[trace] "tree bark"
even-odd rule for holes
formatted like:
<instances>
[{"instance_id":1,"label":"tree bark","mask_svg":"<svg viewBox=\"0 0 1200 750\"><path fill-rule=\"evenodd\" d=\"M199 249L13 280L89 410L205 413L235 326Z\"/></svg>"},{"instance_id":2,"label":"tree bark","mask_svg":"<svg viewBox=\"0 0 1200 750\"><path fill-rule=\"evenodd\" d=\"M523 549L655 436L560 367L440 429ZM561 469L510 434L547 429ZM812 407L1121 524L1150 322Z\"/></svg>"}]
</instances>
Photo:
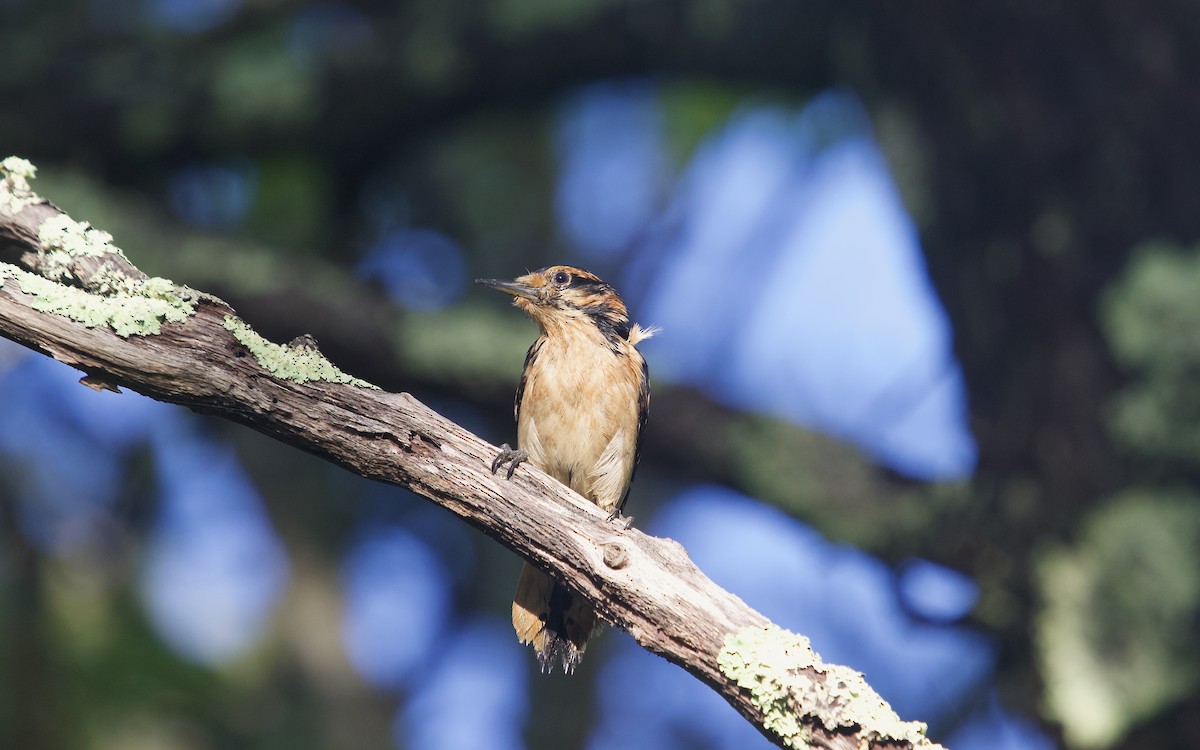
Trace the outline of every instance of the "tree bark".
<instances>
[{"instance_id":1,"label":"tree bark","mask_svg":"<svg viewBox=\"0 0 1200 750\"><path fill-rule=\"evenodd\" d=\"M12 262L0 262L0 334L85 372L89 387L127 387L153 398L234 420L336 463L364 477L404 486L453 512L585 596L607 620L629 632L645 648L681 666L714 689L776 744L793 747L854 748L938 747L924 738L922 724L902 721L852 669L822 663L802 637L788 633L704 576L679 544L609 522L602 510L527 464L509 480L487 471L498 449L424 406L406 393L387 393L332 368L309 338L280 347L257 338L222 300L159 280L148 280L96 231L75 224L76 237L47 244L44 222L64 220L60 211L31 193L10 159L0 165L0 257ZM95 310L128 309L150 298L160 302L173 295L171 313L127 328L95 318Z\"/></svg>"}]
</instances>

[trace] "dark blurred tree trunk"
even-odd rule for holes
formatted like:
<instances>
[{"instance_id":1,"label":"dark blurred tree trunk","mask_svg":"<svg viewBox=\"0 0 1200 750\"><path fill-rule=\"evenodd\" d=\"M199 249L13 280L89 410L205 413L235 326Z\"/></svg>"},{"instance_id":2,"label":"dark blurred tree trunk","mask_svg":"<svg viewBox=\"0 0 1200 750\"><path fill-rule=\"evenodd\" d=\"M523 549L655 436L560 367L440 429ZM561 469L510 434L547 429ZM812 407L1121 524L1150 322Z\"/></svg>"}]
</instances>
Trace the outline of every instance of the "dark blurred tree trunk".
<instances>
[{"instance_id":1,"label":"dark blurred tree trunk","mask_svg":"<svg viewBox=\"0 0 1200 750\"><path fill-rule=\"evenodd\" d=\"M6 577L4 611L0 613L0 660L4 673L0 679L0 689L8 696L3 702L7 715L0 715L0 747L23 748L30 750L52 750L68 747L61 720L61 707L55 679L47 609L43 596L43 561L41 556L16 529L12 496L0 500L0 561Z\"/></svg>"},{"instance_id":2,"label":"dark blurred tree trunk","mask_svg":"<svg viewBox=\"0 0 1200 750\"><path fill-rule=\"evenodd\" d=\"M872 18L873 83L866 95L871 102L904 101L925 138L936 219L922 235L932 276L954 322L958 355L966 373L974 431L981 451L972 507L966 518L945 520L943 560L974 574L993 598L979 609L1002 638L1001 673L1013 701L1033 713L1039 691L1030 653L1033 598L1030 581L1033 545L1055 538L1070 538L1082 512L1129 479L1104 427L1105 408L1119 381L1095 318L1100 296L1138 242L1160 234L1188 241L1200 235L1200 216L1192 202L1200 192L1200 177L1192 166L1200 161L1200 91L1195 74L1195 15L1176 2L1145 5L1103 2L1069 8L1033 3L888 5Z\"/></svg>"}]
</instances>

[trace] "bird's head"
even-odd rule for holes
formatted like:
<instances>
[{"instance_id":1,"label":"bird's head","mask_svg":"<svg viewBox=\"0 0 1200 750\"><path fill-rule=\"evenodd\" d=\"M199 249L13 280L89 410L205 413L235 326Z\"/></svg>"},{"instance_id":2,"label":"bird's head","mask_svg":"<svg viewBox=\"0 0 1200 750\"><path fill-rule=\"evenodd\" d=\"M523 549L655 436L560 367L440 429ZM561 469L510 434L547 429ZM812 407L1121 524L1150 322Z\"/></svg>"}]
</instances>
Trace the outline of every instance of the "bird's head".
<instances>
[{"instance_id":1,"label":"bird's head","mask_svg":"<svg viewBox=\"0 0 1200 750\"><path fill-rule=\"evenodd\" d=\"M514 296L514 306L521 309L535 321L544 332L552 335L571 326L594 325L609 341L624 340L634 343L647 336L644 331L635 325L632 332L626 306L613 287L586 270L564 265L557 265L541 269L509 281L480 278L477 282Z\"/></svg>"}]
</instances>

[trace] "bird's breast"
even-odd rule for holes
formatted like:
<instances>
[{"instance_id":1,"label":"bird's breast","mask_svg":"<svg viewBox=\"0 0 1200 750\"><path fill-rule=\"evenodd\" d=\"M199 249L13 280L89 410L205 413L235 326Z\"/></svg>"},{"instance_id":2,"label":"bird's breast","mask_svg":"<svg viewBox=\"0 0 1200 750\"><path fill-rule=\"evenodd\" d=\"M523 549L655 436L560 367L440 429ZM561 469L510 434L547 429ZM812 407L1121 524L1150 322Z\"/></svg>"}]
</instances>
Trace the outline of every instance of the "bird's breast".
<instances>
[{"instance_id":1,"label":"bird's breast","mask_svg":"<svg viewBox=\"0 0 1200 750\"><path fill-rule=\"evenodd\" d=\"M619 503L632 472L637 435L637 396L640 386L640 357L631 346L629 353L616 354L607 345L585 341L547 340L541 347L535 360L529 363L518 423L518 443L529 454L531 463L610 511Z\"/></svg>"}]
</instances>

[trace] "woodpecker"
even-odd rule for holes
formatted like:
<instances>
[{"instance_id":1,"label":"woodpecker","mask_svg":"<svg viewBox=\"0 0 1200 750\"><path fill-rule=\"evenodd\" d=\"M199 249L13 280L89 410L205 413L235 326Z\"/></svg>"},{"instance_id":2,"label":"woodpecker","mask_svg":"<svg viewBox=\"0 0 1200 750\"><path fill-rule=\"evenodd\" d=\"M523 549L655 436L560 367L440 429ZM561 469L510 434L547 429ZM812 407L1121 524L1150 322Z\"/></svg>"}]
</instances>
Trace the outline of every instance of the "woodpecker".
<instances>
[{"instance_id":1,"label":"woodpecker","mask_svg":"<svg viewBox=\"0 0 1200 750\"><path fill-rule=\"evenodd\" d=\"M527 461L609 512L609 521L620 517L638 460L650 399L648 368L636 345L658 331L630 323L626 305L611 286L586 270L557 264L508 281L481 278L477 282L514 296L514 304L536 323L541 334L529 348L515 398L517 450L504 444L491 466L493 474L508 462L506 476L510 479L520 463ZM582 658L588 638L599 625L597 614L584 600L527 562L520 573L512 609L513 626L521 643L534 645L543 673L557 666L571 674Z\"/></svg>"}]
</instances>

